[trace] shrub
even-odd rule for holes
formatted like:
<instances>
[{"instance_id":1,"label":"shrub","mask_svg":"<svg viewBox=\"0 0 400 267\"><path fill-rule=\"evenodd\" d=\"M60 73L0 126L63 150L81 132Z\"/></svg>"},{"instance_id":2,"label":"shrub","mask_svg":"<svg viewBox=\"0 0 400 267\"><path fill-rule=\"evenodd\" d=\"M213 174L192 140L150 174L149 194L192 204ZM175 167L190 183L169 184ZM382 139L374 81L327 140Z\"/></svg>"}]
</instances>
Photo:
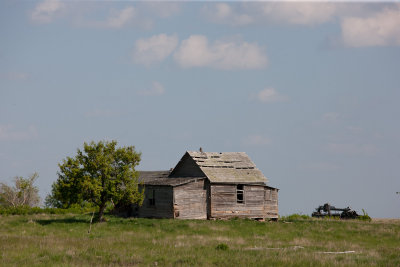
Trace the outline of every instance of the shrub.
<instances>
[{"instance_id":1,"label":"shrub","mask_svg":"<svg viewBox=\"0 0 400 267\"><path fill-rule=\"evenodd\" d=\"M65 214L69 213L80 214L91 212L92 212L94 208L92 207L72 207L68 209L52 208L28 207L30 206L20 206L18 207L0 207L0 215L22 215L43 214Z\"/></svg>"},{"instance_id":2,"label":"shrub","mask_svg":"<svg viewBox=\"0 0 400 267\"><path fill-rule=\"evenodd\" d=\"M368 214L364 209L362 209L363 215L358 216L358 219L363 221L367 221L370 222L372 220L370 216Z\"/></svg>"},{"instance_id":3,"label":"shrub","mask_svg":"<svg viewBox=\"0 0 400 267\"><path fill-rule=\"evenodd\" d=\"M291 222L300 221L311 220L311 217L307 215L301 214L293 214L286 216L282 216L280 219L283 221Z\"/></svg>"},{"instance_id":4,"label":"shrub","mask_svg":"<svg viewBox=\"0 0 400 267\"><path fill-rule=\"evenodd\" d=\"M229 249L229 246L228 245L224 243L221 243L217 245L216 248L217 250L221 250L225 251Z\"/></svg>"},{"instance_id":5,"label":"shrub","mask_svg":"<svg viewBox=\"0 0 400 267\"><path fill-rule=\"evenodd\" d=\"M3 215L23 215L32 214L43 213L41 208L37 207L22 206L19 206L15 207L0 207L0 214Z\"/></svg>"},{"instance_id":6,"label":"shrub","mask_svg":"<svg viewBox=\"0 0 400 267\"><path fill-rule=\"evenodd\" d=\"M40 200L37 187L33 185L37 178L39 174L35 173L26 178L19 176L14 177L14 186L10 186L4 183L0 183L0 206L7 207L19 207L26 206L35 207L39 204Z\"/></svg>"}]
</instances>

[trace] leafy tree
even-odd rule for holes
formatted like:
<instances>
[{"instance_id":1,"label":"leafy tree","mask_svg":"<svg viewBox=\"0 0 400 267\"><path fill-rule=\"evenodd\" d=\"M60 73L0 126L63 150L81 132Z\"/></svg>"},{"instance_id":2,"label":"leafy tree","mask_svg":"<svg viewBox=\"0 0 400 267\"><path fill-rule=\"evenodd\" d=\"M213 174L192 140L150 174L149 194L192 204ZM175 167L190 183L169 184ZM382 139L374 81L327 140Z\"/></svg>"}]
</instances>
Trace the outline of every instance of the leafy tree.
<instances>
[{"instance_id":1,"label":"leafy tree","mask_svg":"<svg viewBox=\"0 0 400 267\"><path fill-rule=\"evenodd\" d=\"M37 178L38 178L38 174L35 172L27 178L24 178L20 176L16 176L14 179L14 187L9 186L3 183L0 183L0 205L7 207L11 207L28 206L33 207L38 205L40 201L40 198L38 194L38 188L33 185Z\"/></svg>"},{"instance_id":2,"label":"leafy tree","mask_svg":"<svg viewBox=\"0 0 400 267\"><path fill-rule=\"evenodd\" d=\"M91 203L99 207L98 221L103 221L104 212L107 202L111 201L114 203L136 203L141 205L143 201L143 194L138 187L138 173L134 170L140 161L140 153L136 152L133 146L117 148L117 141L108 142L103 140L97 143L93 142L83 144L83 150L78 149L76 157L67 157L59 166L58 179L52 186L52 194L46 198L46 204L54 206L67 208L74 204L81 204L85 202Z\"/></svg>"}]
</instances>

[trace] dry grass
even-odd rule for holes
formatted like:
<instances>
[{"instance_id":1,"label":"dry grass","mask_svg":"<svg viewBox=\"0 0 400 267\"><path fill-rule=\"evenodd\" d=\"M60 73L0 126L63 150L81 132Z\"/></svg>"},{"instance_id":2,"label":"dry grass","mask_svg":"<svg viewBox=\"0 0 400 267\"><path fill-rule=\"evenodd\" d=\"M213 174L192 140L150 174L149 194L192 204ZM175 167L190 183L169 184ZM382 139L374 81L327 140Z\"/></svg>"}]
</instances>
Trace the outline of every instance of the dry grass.
<instances>
[{"instance_id":1,"label":"dry grass","mask_svg":"<svg viewBox=\"0 0 400 267\"><path fill-rule=\"evenodd\" d=\"M396 224L400 225L400 219L390 218L373 218L372 221L373 223L384 224Z\"/></svg>"},{"instance_id":2,"label":"dry grass","mask_svg":"<svg viewBox=\"0 0 400 267\"><path fill-rule=\"evenodd\" d=\"M296 221L289 224L281 222L273 223L244 220L220 221L193 221L109 218L109 222L93 225L91 234L87 233L90 215L33 215L29 216L0 216L0 266L155 266L233 266L349 266L400 266L400 220L375 220L371 223L360 221L340 221L314 220ZM325 254L321 252L343 252L346 251L356 251L354 253L340 254ZM225 250L218 249L219 244L224 244L229 248Z\"/></svg>"}]
</instances>

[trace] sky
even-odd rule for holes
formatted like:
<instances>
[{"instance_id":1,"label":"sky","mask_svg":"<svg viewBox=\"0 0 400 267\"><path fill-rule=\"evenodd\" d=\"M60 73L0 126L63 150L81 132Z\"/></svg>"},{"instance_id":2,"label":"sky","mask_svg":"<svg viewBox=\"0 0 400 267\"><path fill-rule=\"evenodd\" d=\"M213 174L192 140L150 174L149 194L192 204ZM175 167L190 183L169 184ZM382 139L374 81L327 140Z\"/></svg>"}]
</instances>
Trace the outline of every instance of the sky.
<instances>
[{"instance_id":1,"label":"sky","mask_svg":"<svg viewBox=\"0 0 400 267\"><path fill-rule=\"evenodd\" d=\"M400 170L400 2L352 2L209 2L87 1L6 1L0 1L0 182L11 184L13 177L39 173L37 184L42 199L50 192L52 183L57 179L58 163L68 156L75 156L85 141L116 140L120 146L133 146L143 154L138 170L168 170L176 164L187 150L197 150L201 147L208 152L246 152L269 180L268 185L279 188L279 202L280 216L294 213L311 214L316 207L327 202L337 207L351 207L361 213L363 208L372 217L400 218Z\"/></svg>"}]
</instances>

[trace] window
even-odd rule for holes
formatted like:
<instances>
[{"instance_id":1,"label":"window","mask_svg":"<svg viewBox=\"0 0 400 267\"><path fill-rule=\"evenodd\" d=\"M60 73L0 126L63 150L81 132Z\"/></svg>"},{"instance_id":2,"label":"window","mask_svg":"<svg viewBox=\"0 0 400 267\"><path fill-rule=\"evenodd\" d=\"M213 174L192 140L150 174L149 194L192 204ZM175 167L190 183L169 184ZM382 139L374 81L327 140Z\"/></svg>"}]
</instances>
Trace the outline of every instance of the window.
<instances>
[{"instance_id":1,"label":"window","mask_svg":"<svg viewBox=\"0 0 400 267\"><path fill-rule=\"evenodd\" d=\"M154 189L150 189L149 191L148 189L148 194L149 206L155 206L155 191Z\"/></svg>"},{"instance_id":2,"label":"window","mask_svg":"<svg viewBox=\"0 0 400 267\"><path fill-rule=\"evenodd\" d=\"M242 185L237 185L236 193L237 195L237 203L244 203L244 186Z\"/></svg>"},{"instance_id":3,"label":"window","mask_svg":"<svg viewBox=\"0 0 400 267\"><path fill-rule=\"evenodd\" d=\"M264 193L264 197L265 201L269 201L272 200L272 193L270 189L265 189Z\"/></svg>"}]
</instances>

